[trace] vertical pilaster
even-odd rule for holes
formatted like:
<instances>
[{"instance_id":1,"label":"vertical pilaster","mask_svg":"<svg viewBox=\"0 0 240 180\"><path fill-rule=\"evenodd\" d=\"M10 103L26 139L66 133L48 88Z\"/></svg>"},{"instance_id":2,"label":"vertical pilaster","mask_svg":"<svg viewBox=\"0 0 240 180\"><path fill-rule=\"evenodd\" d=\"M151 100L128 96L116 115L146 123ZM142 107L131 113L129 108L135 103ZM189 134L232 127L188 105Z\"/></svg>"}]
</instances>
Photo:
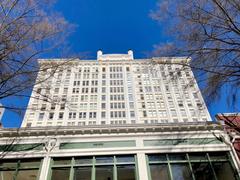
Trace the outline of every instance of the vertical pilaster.
<instances>
[{"instance_id":1,"label":"vertical pilaster","mask_svg":"<svg viewBox=\"0 0 240 180\"><path fill-rule=\"evenodd\" d=\"M138 168L139 176L139 180L148 180L147 164L146 161L145 154L143 153L137 153L137 160Z\"/></svg>"},{"instance_id":2,"label":"vertical pilaster","mask_svg":"<svg viewBox=\"0 0 240 180\"><path fill-rule=\"evenodd\" d=\"M45 156L47 157L44 157L42 164L41 171L39 176L39 180L47 180L50 168L48 167L50 167L50 163L51 159L49 156Z\"/></svg>"}]
</instances>

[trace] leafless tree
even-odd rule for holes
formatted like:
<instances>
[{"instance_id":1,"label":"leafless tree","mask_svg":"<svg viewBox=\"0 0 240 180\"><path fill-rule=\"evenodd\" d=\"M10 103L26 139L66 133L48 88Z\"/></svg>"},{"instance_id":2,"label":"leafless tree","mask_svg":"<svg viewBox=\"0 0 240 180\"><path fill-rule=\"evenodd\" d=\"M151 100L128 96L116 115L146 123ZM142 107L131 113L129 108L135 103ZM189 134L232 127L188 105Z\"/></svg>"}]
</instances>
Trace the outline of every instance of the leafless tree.
<instances>
[{"instance_id":1,"label":"leafless tree","mask_svg":"<svg viewBox=\"0 0 240 180\"><path fill-rule=\"evenodd\" d=\"M237 109L240 108L235 106L239 103L240 87L240 0L235 0L166 0L158 2L157 8L150 13L151 17L161 23L161 25L168 34L170 41L166 44L162 44L156 45L152 54L166 56L185 56L193 58L190 67L199 75L198 80L203 82L205 96L206 96L208 100L214 100L220 96L222 89L227 90L229 103Z\"/></svg>"},{"instance_id":2,"label":"leafless tree","mask_svg":"<svg viewBox=\"0 0 240 180\"><path fill-rule=\"evenodd\" d=\"M53 76L56 71L68 62L51 63L47 63L43 66L38 67L37 59L43 55L49 53L53 50L55 51L63 46L66 39L73 26L66 21L62 16L53 10L52 2L49 0L1 0L0 3L0 100L9 97L26 97L26 91L31 89L36 84L41 83ZM44 79L39 79L35 82L36 75L39 71L47 74ZM5 108L16 109L19 107L6 107ZM47 70L51 69L51 71Z\"/></svg>"}]
</instances>

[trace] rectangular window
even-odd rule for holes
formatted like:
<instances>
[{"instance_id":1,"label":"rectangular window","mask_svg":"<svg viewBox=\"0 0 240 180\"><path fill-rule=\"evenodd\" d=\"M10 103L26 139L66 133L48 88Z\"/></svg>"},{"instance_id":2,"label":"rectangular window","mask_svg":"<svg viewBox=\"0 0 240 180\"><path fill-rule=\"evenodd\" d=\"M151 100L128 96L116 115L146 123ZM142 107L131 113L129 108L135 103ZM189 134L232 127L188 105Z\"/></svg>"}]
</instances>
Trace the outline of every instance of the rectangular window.
<instances>
[{"instance_id":1,"label":"rectangular window","mask_svg":"<svg viewBox=\"0 0 240 180\"><path fill-rule=\"evenodd\" d=\"M39 117L38 120L43 120L44 116L44 113L39 113Z\"/></svg>"},{"instance_id":2,"label":"rectangular window","mask_svg":"<svg viewBox=\"0 0 240 180\"><path fill-rule=\"evenodd\" d=\"M135 112L134 111L130 111L130 117L133 118L135 117Z\"/></svg>"},{"instance_id":3,"label":"rectangular window","mask_svg":"<svg viewBox=\"0 0 240 180\"><path fill-rule=\"evenodd\" d=\"M199 179L214 179L214 173L218 179L235 179L234 174L234 169L231 165L230 160L227 156L227 152L221 152L215 153L216 152L209 153L202 153L183 153L155 154L151 154L147 155L148 160L149 164L148 164L150 172L151 178L153 180L158 180L159 178L169 180L173 177L173 179L182 179L186 180ZM217 158L215 159L216 154Z\"/></svg>"},{"instance_id":4,"label":"rectangular window","mask_svg":"<svg viewBox=\"0 0 240 180\"><path fill-rule=\"evenodd\" d=\"M106 112L104 111L105 112L101 112L101 116L102 118L106 118Z\"/></svg>"},{"instance_id":5,"label":"rectangular window","mask_svg":"<svg viewBox=\"0 0 240 180\"><path fill-rule=\"evenodd\" d=\"M1 160L0 171L0 179L3 180L10 180L16 179L20 180L27 179L36 179L40 173L39 170L41 166L41 159L19 159L7 160L3 159Z\"/></svg>"},{"instance_id":6,"label":"rectangular window","mask_svg":"<svg viewBox=\"0 0 240 180\"><path fill-rule=\"evenodd\" d=\"M54 113L49 113L49 119L53 119L54 115Z\"/></svg>"},{"instance_id":7,"label":"rectangular window","mask_svg":"<svg viewBox=\"0 0 240 180\"><path fill-rule=\"evenodd\" d=\"M65 108L65 104L61 104L60 106L60 110L64 110Z\"/></svg>"},{"instance_id":8,"label":"rectangular window","mask_svg":"<svg viewBox=\"0 0 240 180\"><path fill-rule=\"evenodd\" d=\"M62 119L63 119L64 114L65 113L61 112L59 113L59 117L57 118Z\"/></svg>"},{"instance_id":9,"label":"rectangular window","mask_svg":"<svg viewBox=\"0 0 240 180\"><path fill-rule=\"evenodd\" d=\"M133 180L137 179L136 174L137 171L135 163L136 156L132 155L120 155L118 156L110 156L80 157L58 158L53 158L53 163L51 166L51 175L50 180L68 180L70 176L70 171L73 175L73 179L82 180L91 180L92 177L96 177L96 179L105 180L114 180L114 171L116 172L118 180ZM91 124L95 124L92 121ZM100 144L97 146L101 146L101 142Z\"/></svg>"},{"instance_id":10,"label":"rectangular window","mask_svg":"<svg viewBox=\"0 0 240 180\"><path fill-rule=\"evenodd\" d=\"M101 106L102 109L106 109L106 103L102 103Z\"/></svg>"},{"instance_id":11,"label":"rectangular window","mask_svg":"<svg viewBox=\"0 0 240 180\"><path fill-rule=\"evenodd\" d=\"M90 112L89 114L89 118L92 119L96 118L97 113L95 112Z\"/></svg>"}]
</instances>

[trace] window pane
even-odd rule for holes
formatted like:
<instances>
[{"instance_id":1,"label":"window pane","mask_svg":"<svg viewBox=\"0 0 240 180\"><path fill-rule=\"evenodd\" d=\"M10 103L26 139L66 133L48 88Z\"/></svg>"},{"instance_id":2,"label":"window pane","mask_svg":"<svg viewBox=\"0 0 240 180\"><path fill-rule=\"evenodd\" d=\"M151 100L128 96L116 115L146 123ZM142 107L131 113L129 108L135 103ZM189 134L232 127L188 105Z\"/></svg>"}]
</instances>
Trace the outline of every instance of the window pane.
<instances>
[{"instance_id":1,"label":"window pane","mask_svg":"<svg viewBox=\"0 0 240 180\"><path fill-rule=\"evenodd\" d=\"M113 167L111 166L99 166L101 167L96 167L96 180L113 180Z\"/></svg>"},{"instance_id":2,"label":"window pane","mask_svg":"<svg viewBox=\"0 0 240 180\"><path fill-rule=\"evenodd\" d=\"M134 161L134 156L117 156L117 162L134 162L135 160Z\"/></svg>"},{"instance_id":3,"label":"window pane","mask_svg":"<svg viewBox=\"0 0 240 180\"><path fill-rule=\"evenodd\" d=\"M191 163L192 165L193 172L196 180L207 180L214 179L213 173L208 163Z\"/></svg>"},{"instance_id":4,"label":"window pane","mask_svg":"<svg viewBox=\"0 0 240 180\"><path fill-rule=\"evenodd\" d=\"M54 159L54 165L70 165L71 163L71 159L67 158L69 159Z\"/></svg>"},{"instance_id":5,"label":"window pane","mask_svg":"<svg viewBox=\"0 0 240 180\"><path fill-rule=\"evenodd\" d=\"M122 166L117 166L117 180L135 180L135 166L133 165L126 165Z\"/></svg>"},{"instance_id":6,"label":"window pane","mask_svg":"<svg viewBox=\"0 0 240 180\"><path fill-rule=\"evenodd\" d=\"M1 171L0 174L0 180L12 180L14 176L15 172L16 171Z\"/></svg>"},{"instance_id":7,"label":"window pane","mask_svg":"<svg viewBox=\"0 0 240 180\"><path fill-rule=\"evenodd\" d=\"M227 154L226 152L211 152L210 154L209 152L210 159L213 160L221 160L219 159L223 160L227 160L228 159Z\"/></svg>"},{"instance_id":8,"label":"window pane","mask_svg":"<svg viewBox=\"0 0 240 180\"><path fill-rule=\"evenodd\" d=\"M161 176L161 179L167 180L171 180L170 179L168 171L168 166L166 165L150 165L150 169L151 175L152 180L159 180Z\"/></svg>"},{"instance_id":9,"label":"window pane","mask_svg":"<svg viewBox=\"0 0 240 180\"><path fill-rule=\"evenodd\" d=\"M16 180L35 180L37 179L38 171L39 170L19 170L17 176Z\"/></svg>"},{"instance_id":10,"label":"window pane","mask_svg":"<svg viewBox=\"0 0 240 180\"><path fill-rule=\"evenodd\" d=\"M74 179L75 180L91 180L91 171L92 167L78 167L80 168L75 168Z\"/></svg>"},{"instance_id":11,"label":"window pane","mask_svg":"<svg viewBox=\"0 0 240 180\"><path fill-rule=\"evenodd\" d=\"M221 162L217 163L212 163L216 174L218 180L232 180L236 179L234 177L234 173L232 168L228 162L224 162L220 163Z\"/></svg>"},{"instance_id":12,"label":"window pane","mask_svg":"<svg viewBox=\"0 0 240 180\"><path fill-rule=\"evenodd\" d=\"M70 168L56 168L52 169L52 176L51 180L61 180L59 179L64 180L68 180L69 178Z\"/></svg>"},{"instance_id":13,"label":"window pane","mask_svg":"<svg viewBox=\"0 0 240 180\"><path fill-rule=\"evenodd\" d=\"M22 161L24 160L21 160L20 166L21 168L25 167L23 168L29 167L27 168L31 167L30 168L36 167L40 167L41 160L40 162L40 160L38 161L26 160Z\"/></svg>"},{"instance_id":14,"label":"window pane","mask_svg":"<svg viewBox=\"0 0 240 180\"><path fill-rule=\"evenodd\" d=\"M76 164L92 164L92 159L94 158L90 157L83 157L79 158L76 158L75 161Z\"/></svg>"},{"instance_id":15,"label":"window pane","mask_svg":"<svg viewBox=\"0 0 240 180\"><path fill-rule=\"evenodd\" d=\"M170 154L168 155L170 160L186 160L186 154Z\"/></svg>"},{"instance_id":16,"label":"window pane","mask_svg":"<svg viewBox=\"0 0 240 180\"><path fill-rule=\"evenodd\" d=\"M166 154L162 155L156 154L158 155L148 155L149 161L167 161L166 155L164 155Z\"/></svg>"},{"instance_id":17,"label":"window pane","mask_svg":"<svg viewBox=\"0 0 240 180\"><path fill-rule=\"evenodd\" d=\"M207 160L207 158L206 153L189 153L189 156L190 160Z\"/></svg>"},{"instance_id":18,"label":"window pane","mask_svg":"<svg viewBox=\"0 0 240 180\"><path fill-rule=\"evenodd\" d=\"M17 167L18 163L16 162L0 162L0 166L2 167L15 168Z\"/></svg>"},{"instance_id":19,"label":"window pane","mask_svg":"<svg viewBox=\"0 0 240 180\"><path fill-rule=\"evenodd\" d=\"M96 157L96 163L113 163L113 157L111 156L99 156L101 157Z\"/></svg>"},{"instance_id":20,"label":"window pane","mask_svg":"<svg viewBox=\"0 0 240 180\"><path fill-rule=\"evenodd\" d=\"M188 164L171 164L171 167L173 175L173 179L176 180L190 180L192 179L192 175L189 168Z\"/></svg>"}]
</instances>

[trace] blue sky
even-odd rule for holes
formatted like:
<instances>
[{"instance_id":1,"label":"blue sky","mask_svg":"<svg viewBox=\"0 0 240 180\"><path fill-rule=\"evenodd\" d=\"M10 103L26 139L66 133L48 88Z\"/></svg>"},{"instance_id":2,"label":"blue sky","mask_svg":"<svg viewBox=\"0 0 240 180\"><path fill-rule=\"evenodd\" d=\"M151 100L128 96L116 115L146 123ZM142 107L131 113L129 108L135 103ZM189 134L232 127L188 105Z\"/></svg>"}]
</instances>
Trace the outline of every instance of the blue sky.
<instances>
[{"instance_id":1,"label":"blue sky","mask_svg":"<svg viewBox=\"0 0 240 180\"><path fill-rule=\"evenodd\" d=\"M74 33L69 38L69 44L73 52L79 54L87 54L90 59L96 58L96 52L98 49L102 49L104 53L127 53L127 50L133 49L135 58L144 58L147 52L153 51L153 44L165 43L169 41L162 29L162 25L160 25L149 17L150 10L154 9L156 5L156 0L66 0L58 0L55 5L54 8L59 12L71 23L77 25ZM6 110L2 122L5 127L19 127L21 123L23 115L20 115ZM210 106L209 110L212 116L219 112L230 112L234 110L227 106L225 98L226 98L227 94L223 93L222 98L218 101ZM1 102L5 104L13 104L21 106L26 106L28 102L28 99L20 99L8 98ZM59 57L57 53L50 56Z\"/></svg>"}]
</instances>

